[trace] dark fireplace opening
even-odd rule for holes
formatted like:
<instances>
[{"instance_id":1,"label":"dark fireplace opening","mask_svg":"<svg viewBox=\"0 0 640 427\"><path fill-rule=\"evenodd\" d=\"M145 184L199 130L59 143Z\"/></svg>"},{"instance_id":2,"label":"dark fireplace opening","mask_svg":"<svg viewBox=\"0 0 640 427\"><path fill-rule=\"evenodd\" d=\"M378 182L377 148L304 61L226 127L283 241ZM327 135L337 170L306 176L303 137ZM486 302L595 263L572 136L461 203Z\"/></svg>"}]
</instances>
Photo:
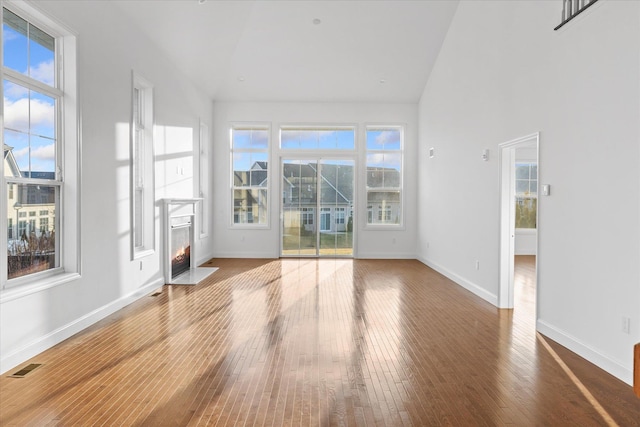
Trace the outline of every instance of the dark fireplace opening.
<instances>
[{"instance_id":1,"label":"dark fireplace opening","mask_svg":"<svg viewBox=\"0 0 640 427\"><path fill-rule=\"evenodd\" d=\"M186 224L184 225L172 227L171 234L171 273L172 279L184 272L190 269L191 264L190 255L190 248L191 224Z\"/></svg>"}]
</instances>

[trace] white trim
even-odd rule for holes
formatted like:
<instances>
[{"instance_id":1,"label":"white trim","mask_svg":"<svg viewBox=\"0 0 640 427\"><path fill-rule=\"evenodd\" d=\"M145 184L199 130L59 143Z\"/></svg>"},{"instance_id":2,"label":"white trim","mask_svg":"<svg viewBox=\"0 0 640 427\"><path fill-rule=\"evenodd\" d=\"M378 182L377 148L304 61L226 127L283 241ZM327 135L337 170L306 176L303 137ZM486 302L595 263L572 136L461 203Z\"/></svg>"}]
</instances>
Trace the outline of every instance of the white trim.
<instances>
[{"instance_id":1,"label":"white trim","mask_svg":"<svg viewBox=\"0 0 640 427\"><path fill-rule=\"evenodd\" d=\"M0 305L18 299L43 291L80 278L80 274L76 273L61 273L56 275L48 276L40 280L32 281L22 286L12 287L0 293Z\"/></svg>"},{"instance_id":2,"label":"white trim","mask_svg":"<svg viewBox=\"0 0 640 427\"><path fill-rule=\"evenodd\" d=\"M382 252L368 253L360 253L352 258L357 259L392 259L413 260L417 259L415 253L404 253L400 252L400 253L396 252L392 253Z\"/></svg>"},{"instance_id":3,"label":"white trim","mask_svg":"<svg viewBox=\"0 0 640 427\"><path fill-rule=\"evenodd\" d=\"M633 374L631 369L626 368L623 362L614 359L602 353L590 346L584 343L577 338L562 330L542 320L537 320L536 324L536 328L538 332L553 340L577 354L631 386L633 383Z\"/></svg>"},{"instance_id":4,"label":"white trim","mask_svg":"<svg viewBox=\"0 0 640 427\"><path fill-rule=\"evenodd\" d=\"M215 258L244 258L251 259L249 258L272 259L278 259L280 254L269 252L263 252L235 251L233 252L216 252Z\"/></svg>"},{"instance_id":5,"label":"white trim","mask_svg":"<svg viewBox=\"0 0 640 427\"><path fill-rule=\"evenodd\" d=\"M460 286L466 289L494 306L498 306L498 296L489 292L480 286L449 270L423 257L418 257L417 259L424 264L448 278Z\"/></svg>"},{"instance_id":6,"label":"white trim","mask_svg":"<svg viewBox=\"0 0 640 427\"><path fill-rule=\"evenodd\" d=\"M153 291L163 286L163 278L158 278L150 284L138 289L131 293L105 305L49 333L42 336L31 343L24 346L7 355L2 355L0 362L0 372L4 373L31 358L61 342L121 309Z\"/></svg>"}]
</instances>

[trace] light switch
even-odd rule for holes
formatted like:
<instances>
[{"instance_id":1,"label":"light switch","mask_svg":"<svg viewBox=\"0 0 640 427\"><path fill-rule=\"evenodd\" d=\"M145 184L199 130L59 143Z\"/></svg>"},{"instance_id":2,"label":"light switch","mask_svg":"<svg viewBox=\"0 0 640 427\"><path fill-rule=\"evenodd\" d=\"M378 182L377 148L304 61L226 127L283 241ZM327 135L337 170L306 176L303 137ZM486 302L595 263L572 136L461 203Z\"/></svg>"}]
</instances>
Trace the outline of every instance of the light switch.
<instances>
[{"instance_id":1,"label":"light switch","mask_svg":"<svg viewBox=\"0 0 640 427\"><path fill-rule=\"evenodd\" d=\"M550 194L550 185L548 184L543 184L542 187L542 194L545 196L549 196Z\"/></svg>"}]
</instances>

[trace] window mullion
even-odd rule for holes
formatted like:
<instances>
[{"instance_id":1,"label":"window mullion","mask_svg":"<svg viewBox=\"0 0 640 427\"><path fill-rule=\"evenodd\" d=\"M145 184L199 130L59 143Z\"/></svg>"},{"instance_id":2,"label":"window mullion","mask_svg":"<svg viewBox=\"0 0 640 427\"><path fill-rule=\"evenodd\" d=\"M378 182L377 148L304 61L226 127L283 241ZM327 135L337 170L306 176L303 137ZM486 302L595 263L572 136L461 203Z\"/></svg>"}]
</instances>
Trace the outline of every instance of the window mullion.
<instances>
[{"instance_id":1,"label":"window mullion","mask_svg":"<svg viewBox=\"0 0 640 427\"><path fill-rule=\"evenodd\" d=\"M56 88L43 83L30 77L15 71L6 67L2 67L3 78L11 82L42 93L59 101L59 99L63 97L64 93L61 89Z\"/></svg>"}]
</instances>

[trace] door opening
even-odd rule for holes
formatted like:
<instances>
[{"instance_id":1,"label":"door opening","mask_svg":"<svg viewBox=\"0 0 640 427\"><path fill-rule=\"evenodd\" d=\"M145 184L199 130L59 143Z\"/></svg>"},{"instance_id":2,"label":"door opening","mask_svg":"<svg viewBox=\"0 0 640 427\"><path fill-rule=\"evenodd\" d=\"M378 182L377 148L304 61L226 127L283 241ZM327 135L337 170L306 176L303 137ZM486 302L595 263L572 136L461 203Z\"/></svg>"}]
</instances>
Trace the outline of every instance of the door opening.
<instances>
[{"instance_id":1,"label":"door opening","mask_svg":"<svg viewBox=\"0 0 640 427\"><path fill-rule=\"evenodd\" d=\"M353 257L354 184L354 174L355 162L351 159L325 159L308 157L304 159L283 159L281 163L282 176L281 233L281 256L330 257Z\"/></svg>"},{"instance_id":2,"label":"door opening","mask_svg":"<svg viewBox=\"0 0 640 427\"><path fill-rule=\"evenodd\" d=\"M525 313L530 311L533 322L537 319L537 286L538 232L539 228L538 213L538 170L539 134L535 133L518 139L500 144L501 172L501 221L500 254L500 285L498 307L519 310Z\"/></svg>"}]
</instances>

